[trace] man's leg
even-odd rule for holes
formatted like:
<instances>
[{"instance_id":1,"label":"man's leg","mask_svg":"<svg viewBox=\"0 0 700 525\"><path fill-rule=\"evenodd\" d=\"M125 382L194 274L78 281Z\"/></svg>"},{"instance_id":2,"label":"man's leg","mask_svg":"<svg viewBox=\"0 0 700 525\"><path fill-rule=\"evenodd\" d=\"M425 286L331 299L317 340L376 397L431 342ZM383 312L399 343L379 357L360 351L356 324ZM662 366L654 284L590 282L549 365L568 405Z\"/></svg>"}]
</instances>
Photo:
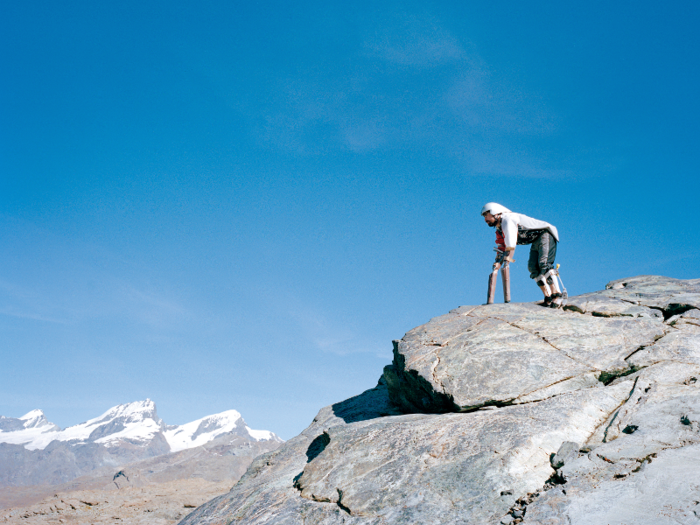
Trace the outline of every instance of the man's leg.
<instances>
[{"instance_id":1,"label":"man's leg","mask_svg":"<svg viewBox=\"0 0 700 525\"><path fill-rule=\"evenodd\" d=\"M554 264L557 248L557 242L550 233L546 232L540 237L541 242L540 247L538 265L541 273L540 278L550 290L550 302L552 307L560 307L562 302L562 295L556 275L556 270Z\"/></svg>"},{"instance_id":2,"label":"man's leg","mask_svg":"<svg viewBox=\"0 0 700 525\"><path fill-rule=\"evenodd\" d=\"M562 293L556 273L558 272L555 267L554 263L557 249L557 241L548 233L545 234L549 237L549 249L547 253L547 260L545 265L546 269L543 268L543 271L547 277L547 283L551 289L552 307L559 308L562 304Z\"/></svg>"},{"instance_id":3,"label":"man's leg","mask_svg":"<svg viewBox=\"0 0 700 525\"><path fill-rule=\"evenodd\" d=\"M543 251L542 240L545 234L543 234L531 244L530 253L528 263L528 269L530 272L530 277L535 280L542 291L545 299L544 305L548 307L551 303L550 294L551 296L551 290L547 283L546 278L542 277L544 272L541 267L540 264L542 260ZM547 245L547 251L544 252L546 261L546 255L549 250L549 245Z\"/></svg>"}]
</instances>

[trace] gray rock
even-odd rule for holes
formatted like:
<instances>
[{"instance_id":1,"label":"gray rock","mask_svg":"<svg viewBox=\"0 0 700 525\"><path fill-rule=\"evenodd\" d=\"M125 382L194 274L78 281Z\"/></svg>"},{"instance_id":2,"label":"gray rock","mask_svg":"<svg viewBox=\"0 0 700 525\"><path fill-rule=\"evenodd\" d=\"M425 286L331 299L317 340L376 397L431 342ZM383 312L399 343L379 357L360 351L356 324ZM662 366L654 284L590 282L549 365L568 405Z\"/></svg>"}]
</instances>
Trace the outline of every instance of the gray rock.
<instances>
[{"instance_id":1,"label":"gray rock","mask_svg":"<svg viewBox=\"0 0 700 525\"><path fill-rule=\"evenodd\" d=\"M394 369L386 374L392 400L408 411L467 411L486 406L528 402L555 394L596 385L594 378L607 377L627 372L630 368L625 359L640 348L651 345L671 329L658 318L602 318L543 308L533 304L498 304L478 307L463 307L410 331L394 348Z\"/></svg>"},{"instance_id":2,"label":"gray rock","mask_svg":"<svg viewBox=\"0 0 700 525\"><path fill-rule=\"evenodd\" d=\"M665 361L700 364L700 325L679 321L675 322L668 334L651 345L643 347L628 357L627 361L631 367L638 369Z\"/></svg>"},{"instance_id":3,"label":"gray rock","mask_svg":"<svg viewBox=\"0 0 700 525\"><path fill-rule=\"evenodd\" d=\"M632 385L630 381L609 388L589 389L556 397L537 405L529 404L463 414L415 414L370 418L346 422L330 415L328 409L323 409L309 429L277 450L258 459L234 489L191 515L184 523L222 523L231 518L246 523L298 523L301 515L310 523L393 523L499 523L520 494L536 491L552 474L548 458L566 440L582 440L602 424L627 396ZM388 403L386 388L380 381L378 387L358 397L377 404ZM270 513L270 507L279 508L278 512ZM338 407L330 407L335 416Z\"/></svg>"},{"instance_id":4,"label":"gray rock","mask_svg":"<svg viewBox=\"0 0 700 525\"><path fill-rule=\"evenodd\" d=\"M625 301L611 296L616 292L596 292L570 298L563 309L581 313L585 313L600 317L615 317L619 316L628 317L644 317L663 318L663 314L660 310L654 309Z\"/></svg>"},{"instance_id":5,"label":"gray rock","mask_svg":"<svg viewBox=\"0 0 700 525\"><path fill-rule=\"evenodd\" d=\"M605 293L612 297L635 304L658 309L663 311L666 317L694 308L700 308L700 279L688 280L682 280L658 276L639 276L637 277L613 281L607 284Z\"/></svg>"},{"instance_id":6,"label":"gray rock","mask_svg":"<svg viewBox=\"0 0 700 525\"><path fill-rule=\"evenodd\" d=\"M564 465L562 472L566 479L566 494L548 492L529 506L525 522L538 524L571 523L576 525L606 523L634 523L638 525L673 523L694 523L698 487L700 482L700 427L700 384L686 380L700 374L700 367L673 363L666 363L645 369L634 376L635 386L629 398L601 429L602 443L588 454Z\"/></svg>"},{"instance_id":7,"label":"gray rock","mask_svg":"<svg viewBox=\"0 0 700 525\"><path fill-rule=\"evenodd\" d=\"M401 413L389 402L386 385L382 379L376 387L350 399L322 409L308 428L299 435L285 443L276 450L258 457L238 483L229 493L216 498L190 515L181 523L227 523L231 520L247 520L283 524L299 523L301 518L310 523L321 523L328 518L327 523L337 523L345 514L339 506L316 502L302 498L295 485L305 466L321 454L329 442L324 431L333 427L376 419Z\"/></svg>"},{"instance_id":8,"label":"gray rock","mask_svg":"<svg viewBox=\"0 0 700 525\"><path fill-rule=\"evenodd\" d=\"M501 493L507 487L520 494L535 491L551 476L548 457L562 440L587 436L627 397L630 385L622 385L615 389L591 389L550 399L537 406L521 405L490 412L434 415L420 414L397 416L332 428L327 431L329 442L324 451L306 466L297 484L302 497L315 501L335 503L352 515L380 517L389 523L408 512L416 522L452 523L459 519L481 522L498 521L508 510L516 498L501 497ZM583 415L581 410L594 412L597 416ZM392 490L387 490L387 480L391 480ZM371 443L371 454L367 453L367 443Z\"/></svg>"},{"instance_id":9,"label":"gray rock","mask_svg":"<svg viewBox=\"0 0 700 525\"><path fill-rule=\"evenodd\" d=\"M606 290L570 300L568 310L551 310L532 304L516 304L461 307L411 331L394 344L394 362L386 367L377 387L349 400L324 408L305 431L276 450L257 459L233 490L194 511L181 524L308 524L507 524L696 523L697 491L700 483L700 323L696 303L700 280L684 281L651 275L611 282Z\"/></svg>"},{"instance_id":10,"label":"gray rock","mask_svg":"<svg viewBox=\"0 0 700 525\"><path fill-rule=\"evenodd\" d=\"M565 463L578 458L579 454L580 444L568 441L563 443L555 455L551 458L550 462L553 469L559 469L565 465Z\"/></svg>"},{"instance_id":11,"label":"gray rock","mask_svg":"<svg viewBox=\"0 0 700 525\"><path fill-rule=\"evenodd\" d=\"M674 326L679 325L688 324L696 326L700 326L700 310L696 309L692 309L677 315L672 316L667 322L669 325Z\"/></svg>"}]
</instances>

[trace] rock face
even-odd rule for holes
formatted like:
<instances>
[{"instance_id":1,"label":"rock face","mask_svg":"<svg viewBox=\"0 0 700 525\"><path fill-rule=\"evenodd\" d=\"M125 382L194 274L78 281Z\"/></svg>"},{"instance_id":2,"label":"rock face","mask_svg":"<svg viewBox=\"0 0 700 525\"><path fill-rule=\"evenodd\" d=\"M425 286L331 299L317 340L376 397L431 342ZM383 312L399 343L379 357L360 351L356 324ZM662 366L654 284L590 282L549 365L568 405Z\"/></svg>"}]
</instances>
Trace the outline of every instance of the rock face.
<instances>
[{"instance_id":1,"label":"rock face","mask_svg":"<svg viewBox=\"0 0 700 525\"><path fill-rule=\"evenodd\" d=\"M511 524L636 524L697 523L700 518L700 295L700 280L685 281L654 276L642 276L608 283L606 290L571 298L564 310L551 310L532 304L516 304L461 307L418 327L394 343L394 359L374 389L321 410L307 430L274 451L257 458L237 485L229 492L205 504L182 521L182 525L275 524Z\"/></svg>"}]
</instances>

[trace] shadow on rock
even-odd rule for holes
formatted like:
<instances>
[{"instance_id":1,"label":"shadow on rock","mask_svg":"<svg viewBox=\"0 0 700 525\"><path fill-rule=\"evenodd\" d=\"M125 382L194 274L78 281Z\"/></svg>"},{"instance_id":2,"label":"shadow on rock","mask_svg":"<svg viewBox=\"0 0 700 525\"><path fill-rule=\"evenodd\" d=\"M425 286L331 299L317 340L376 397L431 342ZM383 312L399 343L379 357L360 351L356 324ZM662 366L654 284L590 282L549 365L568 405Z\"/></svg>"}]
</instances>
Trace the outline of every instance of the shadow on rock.
<instances>
[{"instance_id":1,"label":"shadow on rock","mask_svg":"<svg viewBox=\"0 0 700 525\"><path fill-rule=\"evenodd\" d=\"M307 463L310 462L318 456L326 447L330 442L330 436L325 432L315 438L310 444L306 452L307 459Z\"/></svg>"},{"instance_id":2,"label":"shadow on rock","mask_svg":"<svg viewBox=\"0 0 700 525\"><path fill-rule=\"evenodd\" d=\"M386 382L382 375L376 387L351 398L335 404L331 406L334 415L340 418L347 424L393 415L399 415L404 413L390 400Z\"/></svg>"}]
</instances>

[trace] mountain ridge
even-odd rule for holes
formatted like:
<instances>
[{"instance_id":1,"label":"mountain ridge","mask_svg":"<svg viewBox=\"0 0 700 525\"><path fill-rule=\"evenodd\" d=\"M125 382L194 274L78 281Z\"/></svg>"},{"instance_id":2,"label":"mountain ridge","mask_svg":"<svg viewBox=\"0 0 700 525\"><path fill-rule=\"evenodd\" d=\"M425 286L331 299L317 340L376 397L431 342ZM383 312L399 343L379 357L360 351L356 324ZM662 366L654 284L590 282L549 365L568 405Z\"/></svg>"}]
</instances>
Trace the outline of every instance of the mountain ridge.
<instances>
[{"instance_id":1,"label":"mountain ridge","mask_svg":"<svg viewBox=\"0 0 700 525\"><path fill-rule=\"evenodd\" d=\"M99 442L109 446L111 442L120 439L127 439L135 442L153 439L153 435L158 432L163 432L172 452L201 445L222 433L244 428L251 438L257 441L279 438L272 432L251 429L245 425L237 425L237 421L243 421L240 413L234 410L229 410L204 417L182 425L166 425L157 415L155 403L149 399L114 406L96 418L63 429L48 421L42 410L36 409L18 418L0 416L0 443L5 443L21 445L28 450L44 449L53 441ZM197 436L205 436L204 440L194 441ZM191 444L182 439L186 436L190 437Z\"/></svg>"},{"instance_id":2,"label":"mountain ridge","mask_svg":"<svg viewBox=\"0 0 700 525\"><path fill-rule=\"evenodd\" d=\"M232 410L207 416L182 425L167 425L158 417L155 403L149 399L114 406L97 417L63 429L48 421L42 410L36 409L18 418L0 417L0 486L45 485L61 484L103 468L110 471L122 465L198 448L229 438L231 446L238 447L247 442L262 444L261 450L270 450L283 441L271 431L249 429L239 412Z\"/></svg>"}]
</instances>

